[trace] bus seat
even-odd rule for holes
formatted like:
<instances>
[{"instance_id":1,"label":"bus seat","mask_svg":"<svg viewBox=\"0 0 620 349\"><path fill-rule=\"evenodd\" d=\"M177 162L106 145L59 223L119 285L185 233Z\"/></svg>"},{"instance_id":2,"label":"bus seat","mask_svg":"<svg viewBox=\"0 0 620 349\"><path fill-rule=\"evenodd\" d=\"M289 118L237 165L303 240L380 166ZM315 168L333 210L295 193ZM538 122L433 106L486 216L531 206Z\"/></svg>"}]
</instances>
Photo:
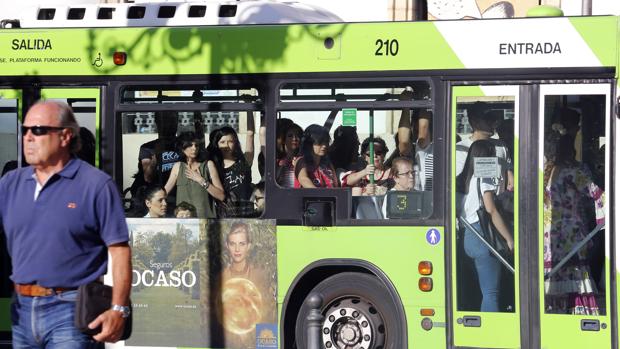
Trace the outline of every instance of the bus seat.
<instances>
[{"instance_id":1,"label":"bus seat","mask_svg":"<svg viewBox=\"0 0 620 349\"><path fill-rule=\"evenodd\" d=\"M383 219L382 207L384 196L353 196L352 199L352 217L356 219Z\"/></svg>"}]
</instances>

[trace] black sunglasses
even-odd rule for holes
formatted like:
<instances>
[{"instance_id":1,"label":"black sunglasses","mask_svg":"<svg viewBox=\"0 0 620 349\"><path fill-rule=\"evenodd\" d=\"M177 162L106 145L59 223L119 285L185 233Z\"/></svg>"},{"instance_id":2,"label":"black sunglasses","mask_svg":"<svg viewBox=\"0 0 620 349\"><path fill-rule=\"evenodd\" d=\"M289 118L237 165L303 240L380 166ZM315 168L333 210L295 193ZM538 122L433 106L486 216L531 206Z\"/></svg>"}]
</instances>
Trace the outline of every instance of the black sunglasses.
<instances>
[{"instance_id":1,"label":"black sunglasses","mask_svg":"<svg viewBox=\"0 0 620 349\"><path fill-rule=\"evenodd\" d=\"M29 130L31 131L33 135L38 136L46 135L47 134L51 131L60 131L65 129L67 127L47 126L36 125L34 126L23 126L21 127L22 135L25 136Z\"/></svg>"}]
</instances>

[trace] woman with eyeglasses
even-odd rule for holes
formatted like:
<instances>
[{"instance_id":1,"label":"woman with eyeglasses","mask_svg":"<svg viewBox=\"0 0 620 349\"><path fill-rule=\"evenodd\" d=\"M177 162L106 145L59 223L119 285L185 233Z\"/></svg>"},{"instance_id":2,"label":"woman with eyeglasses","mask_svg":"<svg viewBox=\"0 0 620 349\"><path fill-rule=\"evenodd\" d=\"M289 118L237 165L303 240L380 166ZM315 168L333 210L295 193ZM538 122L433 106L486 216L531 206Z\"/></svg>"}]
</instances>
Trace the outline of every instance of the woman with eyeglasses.
<instances>
[{"instance_id":1,"label":"woman with eyeglasses","mask_svg":"<svg viewBox=\"0 0 620 349\"><path fill-rule=\"evenodd\" d=\"M392 160L391 171L391 177L394 182L394 186L388 190L392 191L410 191L415 190L415 178L416 174L413 162L409 157L397 157ZM382 207L383 217L387 219L389 218L387 214L387 198L383 200Z\"/></svg>"},{"instance_id":2,"label":"woman with eyeglasses","mask_svg":"<svg viewBox=\"0 0 620 349\"><path fill-rule=\"evenodd\" d=\"M302 157L295 163L295 177L294 188L316 188L320 187L325 188L339 187L340 185L336 172L327 154L330 141L331 140L328 132L324 127L314 124L307 127L303 134L301 150Z\"/></svg>"},{"instance_id":3,"label":"woman with eyeglasses","mask_svg":"<svg viewBox=\"0 0 620 349\"><path fill-rule=\"evenodd\" d=\"M352 195L357 196L365 196L382 195L387 192L391 169L384 167L384 162L385 156L388 151L385 141L379 137L372 138L374 149L373 160L370 156L370 146L371 140L369 136L362 142L361 149L361 153L364 158L366 167L358 172L351 172L343 176L343 186L347 186L352 187ZM370 175L374 175L374 184L370 184Z\"/></svg>"}]
</instances>

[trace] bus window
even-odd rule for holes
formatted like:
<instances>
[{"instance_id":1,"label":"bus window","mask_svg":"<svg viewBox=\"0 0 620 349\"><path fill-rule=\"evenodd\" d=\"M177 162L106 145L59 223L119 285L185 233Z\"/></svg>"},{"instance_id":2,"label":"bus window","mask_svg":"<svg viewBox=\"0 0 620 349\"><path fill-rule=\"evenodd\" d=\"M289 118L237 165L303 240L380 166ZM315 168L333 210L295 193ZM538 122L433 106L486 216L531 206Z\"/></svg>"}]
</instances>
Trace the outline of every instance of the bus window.
<instances>
[{"instance_id":1,"label":"bus window","mask_svg":"<svg viewBox=\"0 0 620 349\"><path fill-rule=\"evenodd\" d=\"M457 310L462 311L499 312L515 312L514 281L514 246L516 217L514 200L516 171L513 165L514 158L515 96L507 96L458 96L456 100L456 150L454 163L456 178L456 210L458 226L456 249L457 287Z\"/></svg>"},{"instance_id":2,"label":"bus window","mask_svg":"<svg viewBox=\"0 0 620 349\"><path fill-rule=\"evenodd\" d=\"M422 207L410 207L405 211L388 214L386 196L389 191L426 191L429 195L415 196L426 200L411 200L412 205L418 203L432 209L433 156L431 88L426 80L400 83L370 82L305 84L286 83L280 90L281 107L276 125L276 181L282 188L350 188L352 197L352 218L362 219L407 218L420 218L419 214L404 214L408 212L419 212ZM432 213L431 209L425 211L425 218Z\"/></svg>"},{"instance_id":3,"label":"bus window","mask_svg":"<svg viewBox=\"0 0 620 349\"><path fill-rule=\"evenodd\" d=\"M606 315L605 240L605 191L606 155L605 95L554 95L545 95L543 170L543 221L544 311L548 314Z\"/></svg>"},{"instance_id":4,"label":"bus window","mask_svg":"<svg viewBox=\"0 0 620 349\"><path fill-rule=\"evenodd\" d=\"M156 185L166 190L166 217L176 216L175 209L178 204L188 205L196 211L199 218L231 217L255 217L261 215L263 186L257 158L262 145L255 135L259 129L261 112L253 109L261 102L255 89L239 90L212 90L199 85L194 88L168 86L163 88L143 87L129 87L123 90L121 101L136 111L121 113L123 138L123 184L128 202L128 214L135 217L142 217L148 213L148 208L143 205L143 192L146 187ZM169 104L176 104L178 108L170 109ZM205 190L209 196L203 196Z\"/></svg>"}]
</instances>

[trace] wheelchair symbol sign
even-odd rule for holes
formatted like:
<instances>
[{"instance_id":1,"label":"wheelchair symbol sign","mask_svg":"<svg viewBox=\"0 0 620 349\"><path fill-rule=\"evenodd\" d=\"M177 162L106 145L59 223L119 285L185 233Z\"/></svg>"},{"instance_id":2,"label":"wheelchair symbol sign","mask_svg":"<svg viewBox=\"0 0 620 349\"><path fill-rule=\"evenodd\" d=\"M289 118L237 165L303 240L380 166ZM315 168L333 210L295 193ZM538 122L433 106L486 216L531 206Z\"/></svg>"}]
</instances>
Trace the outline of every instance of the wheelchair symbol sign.
<instances>
[{"instance_id":1,"label":"wheelchair symbol sign","mask_svg":"<svg viewBox=\"0 0 620 349\"><path fill-rule=\"evenodd\" d=\"M427 242L431 245L436 245L439 243L440 239L440 233L437 229L433 228L431 229L429 229L426 234L426 238Z\"/></svg>"}]
</instances>

